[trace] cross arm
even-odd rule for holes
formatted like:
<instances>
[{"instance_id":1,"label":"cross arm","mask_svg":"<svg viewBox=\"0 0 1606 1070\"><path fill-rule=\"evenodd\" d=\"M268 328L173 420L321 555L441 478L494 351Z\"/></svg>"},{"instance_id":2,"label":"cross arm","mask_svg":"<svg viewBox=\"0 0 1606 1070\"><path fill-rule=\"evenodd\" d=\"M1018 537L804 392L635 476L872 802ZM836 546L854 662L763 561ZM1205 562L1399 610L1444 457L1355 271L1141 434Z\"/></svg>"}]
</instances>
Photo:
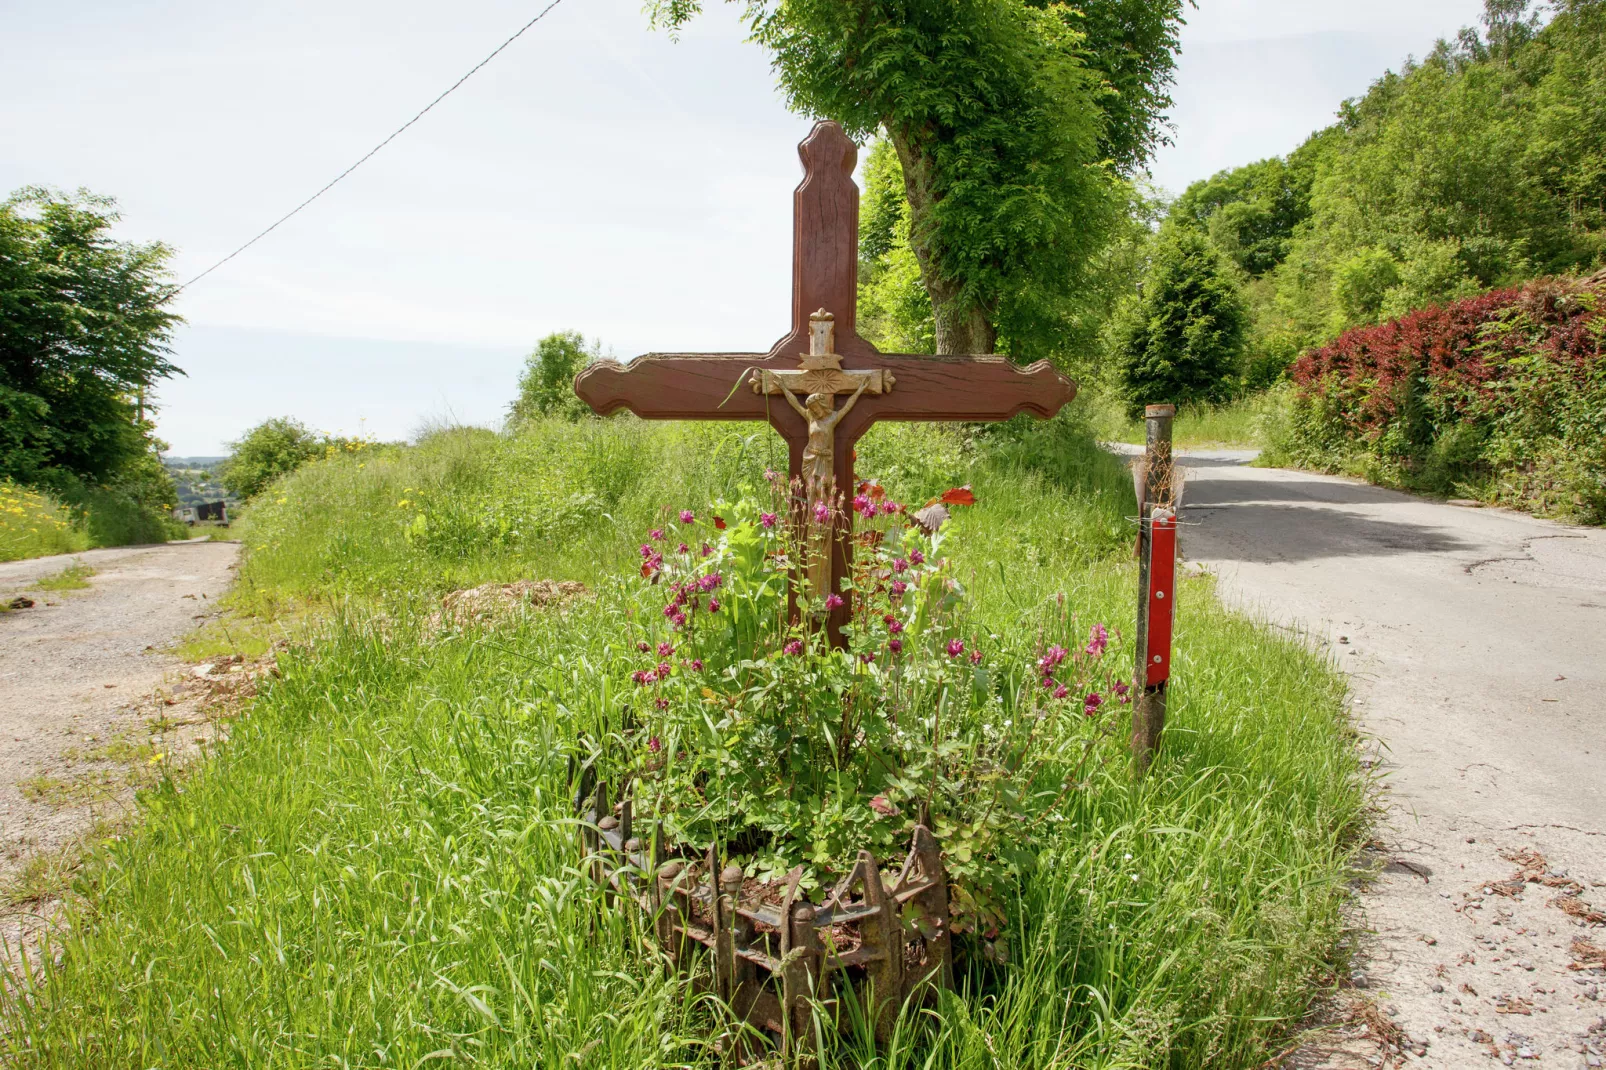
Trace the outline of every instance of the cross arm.
<instances>
[{"instance_id":1,"label":"cross arm","mask_svg":"<svg viewBox=\"0 0 1606 1070\"><path fill-rule=\"evenodd\" d=\"M625 409L644 419L724 420L765 420L775 411L776 399L755 394L748 383L748 372L757 369L783 370L789 363L765 353L724 353L720 354L646 354L625 365L613 360L597 361L586 368L575 378L575 393L601 416Z\"/></svg>"},{"instance_id":2,"label":"cross arm","mask_svg":"<svg viewBox=\"0 0 1606 1070\"><path fill-rule=\"evenodd\" d=\"M938 356L881 354L866 362L885 369L895 377L896 387L886 395L862 398L850 421L861 431L879 420L991 422L1005 420L1024 412L1046 419L1054 416L1077 395L1077 385L1046 360L1022 367L1001 356Z\"/></svg>"}]
</instances>

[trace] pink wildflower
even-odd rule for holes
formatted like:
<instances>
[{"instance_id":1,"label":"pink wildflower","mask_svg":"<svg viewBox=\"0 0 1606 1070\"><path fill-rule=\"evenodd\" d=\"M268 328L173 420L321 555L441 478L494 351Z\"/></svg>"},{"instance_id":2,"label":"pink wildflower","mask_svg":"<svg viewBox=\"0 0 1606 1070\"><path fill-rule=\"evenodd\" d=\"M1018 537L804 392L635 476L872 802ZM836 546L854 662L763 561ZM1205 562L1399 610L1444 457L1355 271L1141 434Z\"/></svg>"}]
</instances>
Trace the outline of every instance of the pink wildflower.
<instances>
[{"instance_id":1,"label":"pink wildflower","mask_svg":"<svg viewBox=\"0 0 1606 1070\"><path fill-rule=\"evenodd\" d=\"M773 470L767 468L764 474L765 480L772 483L778 478L778 474Z\"/></svg>"},{"instance_id":2,"label":"pink wildflower","mask_svg":"<svg viewBox=\"0 0 1606 1070\"><path fill-rule=\"evenodd\" d=\"M983 658L982 652L979 650L973 650L970 656L970 660L973 665L978 665L982 662Z\"/></svg>"},{"instance_id":3,"label":"pink wildflower","mask_svg":"<svg viewBox=\"0 0 1606 1070\"><path fill-rule=\"evenodd\" d=\"M919 565L925 563L925 557L922 551L917 548L911 551L910 556L910 561L915 565Z\"/></svg>"},{"instance_id":4,"label":"pink wildflower","mask_svg":"<svg viewBox=\"0 0 1606 1070\"><path fill-rule=\"evenodd\" d=\"M889 641L888 646L889 650L895 655L901 653L904 645L900 639L894 638Z\"/></svg>"},{"instance_id":5,"label":"pink wildflower","mask_svg":"<svg viewBox=\"0 0 1606 1070\"><path fill-rule=\"evenodd\" d=\"M785 654L794 656L803 654L804 645L802 641L794 639L785 644L783 651Z\"/></svg>"},{"instance_id":6,"label":"pink wildflower","mask_svg":"<svg viewBox=\"0 0 1606 1070\"><path fill-rule=\"evenodd\" d=\"M901 580L896 580L891 584L890 589L891 594L894 598L901 597L907 590L907 584Z\"/></svg>"},{"instance_id":7,"label":"pink wildflower","mask_svg":"<svg viewBox=\"0 0 1606 1070\"><path fill-rule=\"evenodd\" d=\"M1086 716L1093 716L1104 702L1103 697L1096 693L1093 693L1086 696L1084 703L1084 712Z\"/></svg>"},{"instance_id":8,"label":"pink wildflower","mask_svg":"<svg viewBox=\"0 0 1606 1070\"><path fill-rule=\"evenodd\" d=\"M1053 698L1061 700L1068 698L1070 693L1069 688L1061 684L1053 691Z\"/></svg>"},{"instance_id":9,"label":"pink wildflower","mask_svg":"<svg viewBox=\"0 0 1606 1070\"><path fill-rule=\"evenodd\" d=\"M694 671L699 672L703 671L704 664L701 659L697 659L693 658L689 663L690 668Z\"/></svg>"},{"instance_id":10,"label":"pink wildflower","mask_svg":"<svg viewBox=\"0 0 1606 1070\"><path fill-rule=\"evenodd\" d=\"M666 658L672 656L674 652L674 648L672 644L668 642L660 642L657 647L657 653L662 658Z\"/></svg>"},{"instance_id":11,"label":"pink wildflower","mask_svg":"<svg viewBox=\"0 0 1606 1070\"><path fill-rule=\"evenodd\" d=\"M823 523L827 521L829 517L829 509L827 505L824 501L815 502L813 512L816 522Z\"/></svg>"},{"instance_id":12,"label":"pink wildflower","mask_svg":"<svg viewBox=\"0 0 1606 1070\"><path fill-rule=\"evenodd\" d=\"M639 670L631 674L631 680L639 686L645 684L647 674L643 671Z\"/></svg>"},{"instance_id":13,"label":"pink wildflower","mask_svg":"<svg viewBox=\"0 0 1606 1070\"><path fill-rule=\"evenodd\" d=\"M639 641L637 644L637 648L639 652L645 653L651 651L651 646L645 641Z\"/></svg>"},{"instance_id":14,"label":"pink wildflower","mask_svg":"<svg viewBox=\"0 0 1606 1070\"><path fill-rule=\"evenodd\" d=\"M658 737L654 736L648 740L647 745L650 752L655 753L659 753L662 749L662 743Z\"/></svg>"},{"instance_id":15,"label":"pink wildflower","mask_svg":"<svg viewBox=\"0 0 1606 1070\"><path fill-rule=\"evenodd\" d=\"M668 698L660 697L655 700L655 707L660 711L669 709L670 704Z\"/></svg>"},{"instance_id":16,"label":"pink wildflower","mask_svg":"<svg viewBox=\"0 0 1606 1070\"><path fill-rule=\"evenodd\" d=\"M679 515L680 523L689 525L695 521L695 514L690 510L682 510Z\"/></svg>"},{"instance_id":17,"label":"pink wildflower","mask_svg":"<svg viewBox=\"0 0 1606 1070\"><path fill-rule=\"evenodd\" d=\"M672 619L678 611L678 605L672 602L664 607L663 613L664 617Z\"/></svg>"},{"instance_id":18,"label":"pink wildflower","mask_svg":"<svg viewBox=\"0 0 1606 1070\"><path fill-rule=\"evenodd\" d=\"M701 556L706 558L713 554L713 549L709 544L705 543L701 548Z\"/></svg>"},{"instance_id":19,"label":"pink wildflower","mask_svg":"<svg viewBox=\"0 0 1606 1070\"><path fill-rule=\"evenodd\" d=\"M653 547L649 544L642 544L640 547L640 555L645 559L650 559L655 552Z\"/></svg>"},{"instance_id":20,"label":"pink wildflower","mask_svg":"<svg viewBox=\"0 0 1606 1070\"><path fill-rule=\"evenodd\" d=\"M962 640L956 638L948 641L946 648L948 655L953 658L959 657L964 654L965 646Z\"/></svg>"},{"instance_id":21,"label":"pink wildflower","mask_svg":"<svg viewBox=\"0 0 1606 1070\"><path fill-rule=\"evenodd\" d=\"M664 532L660 529L654 529L649 532L650 538L655 541L662 541L665 537Z\"/></svg>"},{"instance_id":22,"label":"pink wildflower","mask_svg":"<svg viewBox=\"0 0 1606 1070\"><path fill-rule=\"evenodd\" d=\"M684 555L690 553L690 548L688 544L684 542L680 542L677 548L677 553Z\"/></svg>"},{"instance_id":23,"label":"pink wildflower","mask_svg":"<svg viewBox=\"0 0 1606 1070\"><path fill-rule=\"evenodd\" d=\"M710 613L717 613L720 608L720 601L716 598L710 598L707 608Z\"/></svg>"},{"instance_id":24,"label":"pink wildflower","mask_svg":"<svg viewBox=\"0 0 1606 1070\"><path fill-rule=\"evenodd\" d=\"M761 513L760 520L762 527L769 529L774 528L778 519L777 514L771 513Z\"/></svg>"},{"instance_id":25,"label":"pink wildflower","mask_svg":"<svg viewBox=\"0 0 1606 1070\"><path fill-rule=\"evenodd\" d=\"M662 661L656 667L656 673L660 679L667 679L671 673L671 665L666 661Z\"/></svg>"},{"instance_id":26,"label":"pink wildflower","mask_svg":"<svg viewBox=\"0 0 1606 1070\"><path fill-rule=\"evenodd\" d=\"M672 618L673 625L678 629L682 628L687 624L687 618L685 613L677 611Z\"/></svg>"},{"instance_id":27,"label":"pink wildflower","mask_svg":"<svg viewBox=\"0 0 1606 1070\"><path fill-rule=\"evenodd\" d=\"M1085 653L1093 658L1101 657L1108 645L1108 633L1104 625L1100 623L1095 623L1091 631L1089 641L1085 649Z\"/></svg>"},{"instance_id":28,"label":"pink wildflower","mask_svg":"<svg viewBox=\"0 0 1606 1070\"><path fill-rule=\"evenodd\" d=\"M1068 655L1068 651L1063 647L1055 645L1050 647L1044 656L1038 662L1038 668L1046 674L1063 662Z\"/></svg>"},{"instance_id":29,"label":"pink wildflower","mask_svg":"<svg viewBox=\"0 0 1606 1070\"><path fill-rule=\"evenodd\" d=\"M845 605L845 601L838 593L830 593L825 600L825 606L827 610L834 610L840 608Z\"/></svg>"},{"instance_id":30,"label":"pink wildflower","mask_svg":"<svg viewBox=\"0 0 1606 1070\"><path fill-rule=\"evenodd\" d=\"M902 558L898 558L893 561L892 566L894 572L899 573L906 571L909 566L908 561Z\"/></svg>"}]
</instances>

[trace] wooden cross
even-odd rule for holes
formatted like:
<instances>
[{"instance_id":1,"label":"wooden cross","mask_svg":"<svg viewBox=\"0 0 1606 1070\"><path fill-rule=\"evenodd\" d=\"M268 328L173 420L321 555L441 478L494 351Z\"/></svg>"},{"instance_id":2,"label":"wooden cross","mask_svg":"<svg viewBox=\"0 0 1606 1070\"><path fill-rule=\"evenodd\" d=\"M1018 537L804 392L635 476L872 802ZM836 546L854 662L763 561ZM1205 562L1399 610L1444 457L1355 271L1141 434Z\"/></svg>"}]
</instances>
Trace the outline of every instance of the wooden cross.
<instances>
[{"instance_id":1,"label":"wooden cross","mask_svg":"<svg viewBox=\"0 0 1606 1070\"><path fill-rule=\"evenodd\" d=\"M575 380L576 394L601 416L626 408L643 419L767 420L788 445L790 476L805 482L811 497L835 488L851 497L855 487L854 444L877 421L1003 421L1023 412L1049 419L1076 396L1076 385L1044 360L1023 368L998 355L948 356L883 354L856 333L859 191L852 178L858 150L837 123L821 121L799 146L805 177L794 193L794 252L792 329L766 353L648 354L625 365L607 359L590 365ZM838 591L851 570L851 527L845 523L837 532L823 591ZM851 604L832 611L828 627L834 642L841 642L841 627L851 619Z\"/></svg>"}]
</instances>

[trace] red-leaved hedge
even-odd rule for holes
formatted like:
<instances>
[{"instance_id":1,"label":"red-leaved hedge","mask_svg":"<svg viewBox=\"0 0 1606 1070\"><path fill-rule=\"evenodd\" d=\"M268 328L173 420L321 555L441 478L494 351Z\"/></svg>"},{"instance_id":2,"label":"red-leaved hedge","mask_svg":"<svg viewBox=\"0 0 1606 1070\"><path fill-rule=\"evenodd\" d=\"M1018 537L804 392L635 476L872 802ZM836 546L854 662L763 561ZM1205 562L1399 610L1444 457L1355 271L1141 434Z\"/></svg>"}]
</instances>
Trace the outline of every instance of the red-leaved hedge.
<instances>
[{"instance_id":1,"label":"red-leaved hedge","mask_svg":"<svg viewBox=\"0 0 1606 1070\"><path fill-rule=\"evenodd\" d=\"M1350 330L1327 345L1304 353L1290 369L1297 392L1289 428L1273 452L1300 466L1361 474L1376 482L1515 505L1543 514L1606 523L1606 283L1605 272L1588 280L1547 278L1448 304L1424 308L1385 323Z\"/></svg>"},{"instance_id":2,"label":"red-leaved hedge","mask_svg":"<svg viewBox=\"0 0 1606 1070\"><path fill-rule=\"evenodd\" d=\"M1418 383L1424 388L1418 395L1431 422L1440 424L1486 418L1499 408L1500 394L1494 385L1521 369L1511 358L1538 353L1585 379L1602 358L1601 337L1590 325L1602 312L1588 295L1606 289L1606 274L1582 284L1575 280L1541 279L1519 288L1497 290L1450 304L1424 308L1385 323L1350 330L1326 346L1305 352L1290 369L1302 395L1324 393L1356 437L1380 432L1400 417ZM1526 329L1492 330L1495 325L1512 324L1518 314L1526 316Z\"/></svg>"}]
</instances>

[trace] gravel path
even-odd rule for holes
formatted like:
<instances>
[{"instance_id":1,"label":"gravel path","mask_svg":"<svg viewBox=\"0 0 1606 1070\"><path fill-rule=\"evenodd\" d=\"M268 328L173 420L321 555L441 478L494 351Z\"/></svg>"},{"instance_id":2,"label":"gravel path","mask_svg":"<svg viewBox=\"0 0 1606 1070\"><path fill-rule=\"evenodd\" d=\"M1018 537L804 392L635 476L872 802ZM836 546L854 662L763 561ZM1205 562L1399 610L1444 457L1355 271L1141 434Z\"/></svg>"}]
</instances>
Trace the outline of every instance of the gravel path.
<instances>
[{"instance_id":1,"label":"gravel path","mask_svg":"<svg viewBox=\"0 0 1606 1070\"><path fill-rule=\"evenodd\" d=\"M1386 785L1387 810L1375 848L1382 871L1362 899L1366 929L1352 982L1408 1037L1401 1063L1453 1069L1492 1064L1574 1068L1599 1067L1606 1052L1606 969L1580 969L1579 938L1606 948L1606 928L1563 909L1606 911L1606 531L1568 527L1509 512L1437 503L1339 478L1246 466L1253 453L1185 451L1184 553L1219 576L1222 595L1252 613L1326 643L1351 678L1356 714ZM1376 1067L1379 1048L1335 1044L1303 1050L1284 1065L1302 1067Z\"/></svg>"},{"instance_id":2,"label":"gravel path","mask_svg":"<svg viewBox=\"0 0 1606 1070\"><path fill-rule=\"evenodd\" d=\"M97 817L97 804L126 805L116 792L97 789L117 782L119 767L150 740L143 716L158 688L180 667L178 659L159 651L198 625L231 582L239 547L231 542L196 542L90 551L81 554L0 564L0 598L7 602L20 593L36 601L35 607L0 614L0 884L15 878L32 856L48 856L80 834ZM96 570L87 590L52 592L30 590L41 578L60 572L77 561Z\"/></svg>"}]
</instances>

